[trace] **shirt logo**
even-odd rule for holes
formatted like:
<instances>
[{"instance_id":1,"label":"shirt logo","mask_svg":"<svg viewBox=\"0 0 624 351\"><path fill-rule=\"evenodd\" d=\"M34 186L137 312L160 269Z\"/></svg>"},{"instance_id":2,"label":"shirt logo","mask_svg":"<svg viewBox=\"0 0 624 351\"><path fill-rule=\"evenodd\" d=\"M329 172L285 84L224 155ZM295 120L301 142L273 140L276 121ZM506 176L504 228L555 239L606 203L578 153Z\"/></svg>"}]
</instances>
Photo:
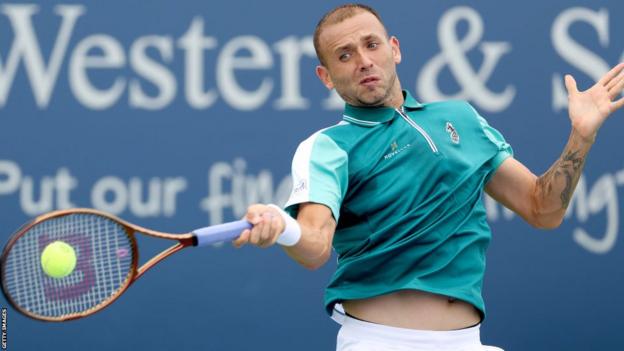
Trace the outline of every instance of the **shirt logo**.
<instances>
[{"instance_id":1,"label":"shirt logo","mask_svg":"<svg viewBox=\"0 0 624 351\"><path fill-rule=\"evenodd\" d=\"M307 184L305 180L303 179L302 179L294 186L293 193L296 194L307 189Z\"/></svg>"},{"instance_id":2,"label":"shirt logo","mask_svg":"<svg viewBox=\"0 0 624 351\"><path fill-rule=\"evenodd\" d=\"M454 144L459 144L460 139L459 136L459 135L456 130L450 122L446 122L446 124L445 131L449 133L451 140Z\"/></svg>"},{"instance_id":3,"label":"shirt logo","mask_svg":"<svg viewBox=\"0 0 624 351\"><path fill-rule=\"evenodd\" d=\"M398 144L395 140L390 146L391 150L391 152L385 155L384 154L384 159L387 160L393 157L402 152L412 146L410 145L412 144L407 144L401 147L400 148Z\"/></svg>"}]
</instances>

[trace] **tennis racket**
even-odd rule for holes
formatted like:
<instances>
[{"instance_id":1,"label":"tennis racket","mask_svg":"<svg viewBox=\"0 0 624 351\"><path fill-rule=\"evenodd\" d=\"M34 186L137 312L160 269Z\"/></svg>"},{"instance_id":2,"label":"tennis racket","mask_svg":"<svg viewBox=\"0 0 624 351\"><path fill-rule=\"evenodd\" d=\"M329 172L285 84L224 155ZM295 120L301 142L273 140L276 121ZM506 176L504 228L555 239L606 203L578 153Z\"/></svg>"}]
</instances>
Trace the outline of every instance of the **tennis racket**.
<instances>
[{"instance_id":1,"label":"tennis racket","mask_svg":"<svg viewBox=\"0 0 624 351\"><path fill-rule=\"evenodd\" d=\"M129 223L109 214L91 209L71 209L52 212L39 216L19 229L10 239L4 249L0 258L2 291L9 302L15 309L27 316L39 320L60 322L85 317L101 310L112 303L149 269L175 252L190 246L203 246L234 239L244 230L253 226L245 220L237 221L198 229L186 234L171 234L154 231ZM41 265L41 253L48 244L60 240L72 246L76 255L76 266L70 274L60 279L46 275ZM177 242L154 257L138 268L139 255L135 233Z\"/></svg>"}]
</instances>

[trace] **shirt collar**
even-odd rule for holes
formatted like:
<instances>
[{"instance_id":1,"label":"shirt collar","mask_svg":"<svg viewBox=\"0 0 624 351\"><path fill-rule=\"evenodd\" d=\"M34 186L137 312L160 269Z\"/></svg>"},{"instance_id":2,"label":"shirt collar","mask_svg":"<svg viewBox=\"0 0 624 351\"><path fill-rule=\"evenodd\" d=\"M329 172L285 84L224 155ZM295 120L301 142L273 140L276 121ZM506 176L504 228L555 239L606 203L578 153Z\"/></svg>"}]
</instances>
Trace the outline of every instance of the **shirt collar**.
<instances>
[{"instance_id":1,"label":"shirt collar","mask_svg":"<svg viewBox=\"0 0 624 351\"><path fill-rule=\"evenodd\" d=\"M394 108L388 107L359 107L347 104L345 104L343 115L343 120L363 126L373 126L390 121L394 118L396 111ZM413 98L409 92L403 89L404 100L403 107L407 110L421 109L423 105Z\"/></svg>"}]
</instances>

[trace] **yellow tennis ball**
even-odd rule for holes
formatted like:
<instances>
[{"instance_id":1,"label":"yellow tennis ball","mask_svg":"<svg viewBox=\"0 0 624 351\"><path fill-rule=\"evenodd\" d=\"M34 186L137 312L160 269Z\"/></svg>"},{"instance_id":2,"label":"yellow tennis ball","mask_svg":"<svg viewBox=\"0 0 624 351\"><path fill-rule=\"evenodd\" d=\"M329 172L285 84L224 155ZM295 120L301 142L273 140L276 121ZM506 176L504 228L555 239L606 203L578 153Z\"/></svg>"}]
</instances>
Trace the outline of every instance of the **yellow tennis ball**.
<instances>
[{"instance_id":1,"label":"yellow tennis ball","mask_svg":"<svg viewBox=\"0 0 624 351\"><path fill-rule=\"evenodd\" d=\"M56 278L62 278L72 273L75 267L77 259L75 252L72 246L62 241L54 241L46 246L41 255L41 265L45 273L50 276Z\"/></svg>"}]
</instances>

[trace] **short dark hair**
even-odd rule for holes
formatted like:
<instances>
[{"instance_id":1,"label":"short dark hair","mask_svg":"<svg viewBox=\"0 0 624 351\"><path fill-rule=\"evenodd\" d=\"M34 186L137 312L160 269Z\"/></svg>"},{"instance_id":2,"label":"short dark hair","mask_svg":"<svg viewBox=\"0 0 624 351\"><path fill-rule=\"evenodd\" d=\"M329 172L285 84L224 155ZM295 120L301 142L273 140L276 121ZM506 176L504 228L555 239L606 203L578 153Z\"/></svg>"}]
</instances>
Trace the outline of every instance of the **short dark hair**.
<instances>
[{"instance_id":1,"label":"short dark hair","mask_svg":"<svg viewBox=\"0 0 624 351\"><path fill-rule=\"evenodd\" d=\"M337 24L362 12L368 12L372 14L383 24L380 16L376 10L367 5L356 3L348 3L337 7L326 13L321 19L315 28L313 40L315 50L318 58L321 64L325 66L325 63L320 50L320 44L319 40L321 32L324 26L328 25Z\"/></svg>"}]
</instances>

